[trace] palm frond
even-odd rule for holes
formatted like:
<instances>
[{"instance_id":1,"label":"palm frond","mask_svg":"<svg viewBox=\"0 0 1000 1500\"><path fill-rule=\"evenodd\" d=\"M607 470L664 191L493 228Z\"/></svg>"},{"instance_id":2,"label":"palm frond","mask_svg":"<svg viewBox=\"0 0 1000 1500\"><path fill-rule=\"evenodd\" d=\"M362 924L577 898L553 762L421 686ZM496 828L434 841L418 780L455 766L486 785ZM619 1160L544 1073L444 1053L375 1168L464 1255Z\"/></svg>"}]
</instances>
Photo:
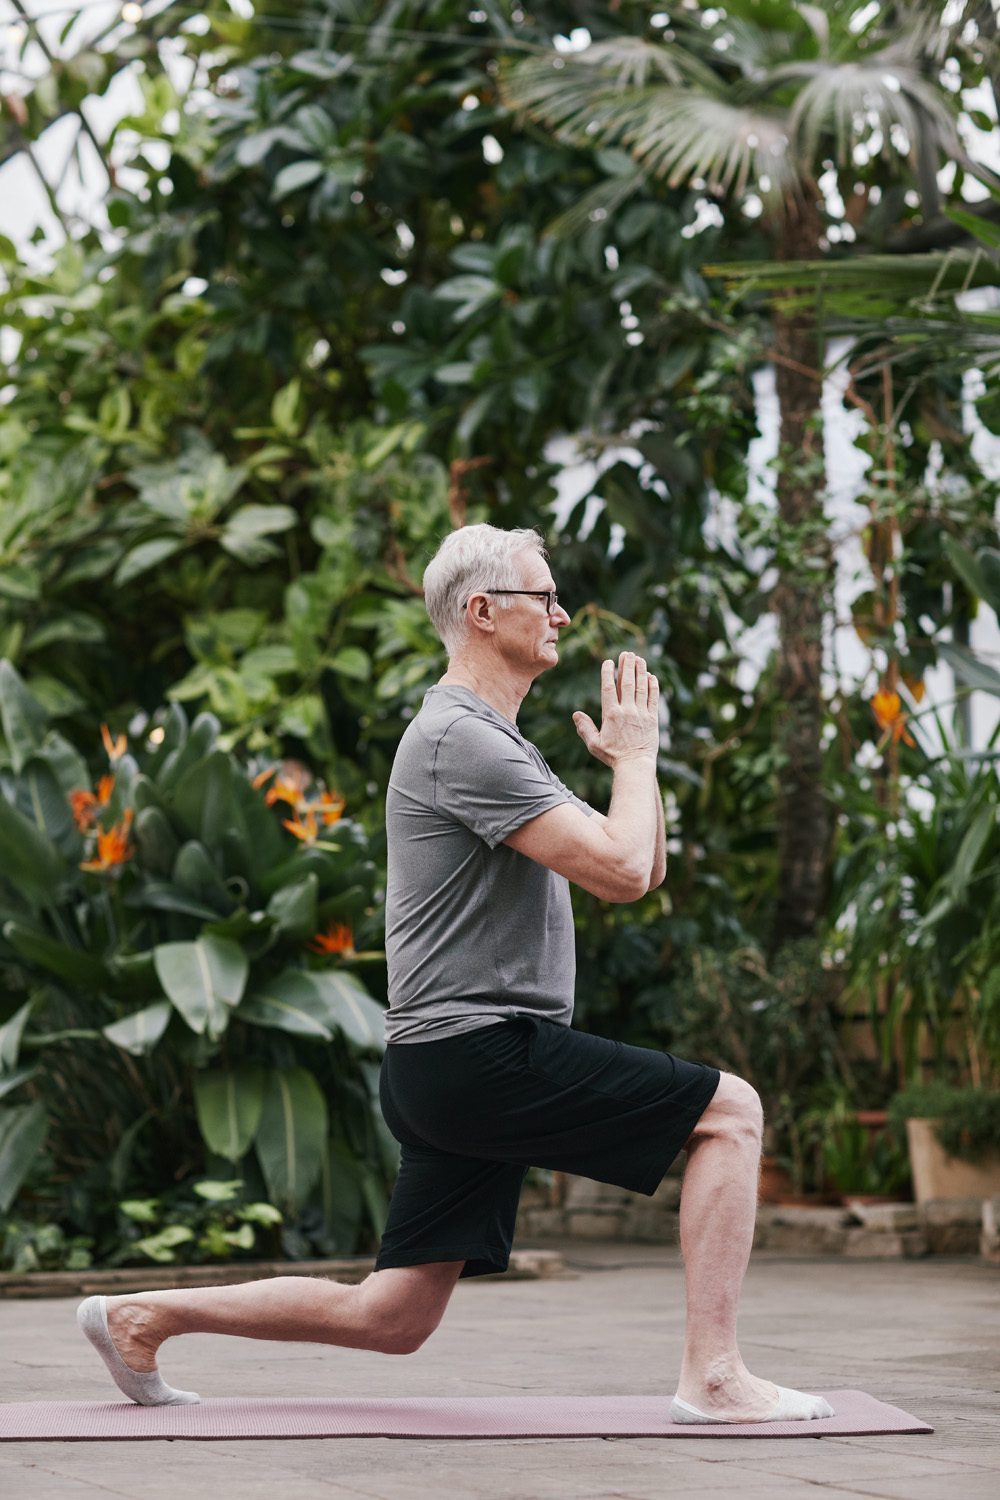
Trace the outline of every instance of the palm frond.
<instances>
[{"instance_id":1,"label":"palm frond","mask_svg":"<svg viewBox=\"0 0 1000 1500\"><path fill-rule=\"evenodd\" d=\"M702 266L701 271L707 278L724 278L728 289L741 298L760 291L779 303L786 314L808 309L821 317L829 335L845 334L860 342L878 341L878 352L871 355L872 364L888 361L956 372L979 366L989 383L1000 371L1000 309L963 309L958 296L974 287L1000 287L1000 260L981 249L953 250L943 254L907 255L859 255L836 261L742 262Z\"/></svg>"},{"instance_id":2,"label":"palm frond","mask_svg":"<svg viewBox=\"0 0 1000 1500\"><path fill-rule=\"evenodd\" d=\"M626 148L641 167L674 187L702 177L711 191L743 193L751 183L763 196L783 196L802 180L802 167L790 148L782 113L729 103L715 79L713 91L693 86L677 87L665 83L625 88L596 77L583 52L578 58L530 58L512 67L501 85L507 103L554 129L562 138L577 144L617 145Z\"/></svg>"},{"instance_id":3,"label":"palm frond","mask_svg":"<svg viewBox=\"0 0 1000 1500\"><path fill-rule=\"evenodd\" d=\"M962 150L955 117L939 90L921 75L911 63L902 61L899 48L889 48L865 61L801 61L783 65L771 71L770 81L776 88L788 83L801 85L788 116L788 129L799 153L806 159L817 158L821 136L827 131L834 139L834 153L841 164L847 161L854 146L871 135L873 114L885 136L895 124L905 131L912 155L921 132L929 126L942 153L955 154Z\"/></svg>"},{"instance_id":4,"label":"palm frond","mask_svg":"<svg viewBox=\"0 0 1000 1500\"><path fill-rule=\"evenodd\" d=\"M676 85L695 80L705 83L713 77L712 71L692 52L678 45L671 46L634 36L622 35L596 41L573 57L573 61L606 74L621 88L640 87L659 82Z\"/></svg>"},{"instance_id":5,"label":"palm frond","mask_svg":"<svg viewBox=\"0 0 1000 1500\"><path fill-rule=\"evenodd\" d=\"M944 253L905 255L856 255L837 260L747 261L706 265L701 268L703 276L726 279L727 288L740 294L761 290L776 294L807 288L809 301L821 300L831 308L838 293L854 299L861 293L891 299L901 308L915 300L930 302L940 296L952 296L975 287L1000 285L1000 262L981 249L954 249Z\"/></svg>"}]
</instances>

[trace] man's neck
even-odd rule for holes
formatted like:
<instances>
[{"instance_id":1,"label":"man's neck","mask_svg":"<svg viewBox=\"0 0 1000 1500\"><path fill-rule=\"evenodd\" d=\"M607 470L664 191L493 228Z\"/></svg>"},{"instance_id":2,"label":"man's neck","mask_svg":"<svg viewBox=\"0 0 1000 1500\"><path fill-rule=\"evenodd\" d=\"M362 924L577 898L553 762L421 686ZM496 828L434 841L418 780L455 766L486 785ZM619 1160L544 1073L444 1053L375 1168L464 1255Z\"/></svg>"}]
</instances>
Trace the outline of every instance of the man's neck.
<instances>
[{"instance_id":1,"label":"man's neck","mask_svg":"<svg viewBox=\"0 0 1000 1500\"><path fill-rule=\"evenodd\" d=\"M465 660L456 660L449 663L447 671L439 681L439 685L454 685L466 687L515 725L520 706L530 686L530 682L516 682L497 672L492 664L487 668Z\"/></svg>"}]
</instances>

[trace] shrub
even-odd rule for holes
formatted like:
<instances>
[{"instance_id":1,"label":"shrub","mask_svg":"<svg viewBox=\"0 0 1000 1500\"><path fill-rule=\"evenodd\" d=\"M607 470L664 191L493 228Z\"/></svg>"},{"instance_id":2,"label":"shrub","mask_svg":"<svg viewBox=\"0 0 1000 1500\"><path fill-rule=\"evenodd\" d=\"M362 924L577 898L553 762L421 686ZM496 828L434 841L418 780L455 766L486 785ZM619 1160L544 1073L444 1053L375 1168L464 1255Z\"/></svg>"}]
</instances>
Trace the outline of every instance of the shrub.
<instances>
[{"instance_id":1,"label":"shrub","mask_svg":"<svg viewBox=\"0 0 1000 1500\"><path fill-rule=\"evenodd\" d=\"M935 1135L949 1155L970 1160L977 1160L987 1153L1000 1151L1000 1094L981 1088L953 1086L941 1081L911 1085L894 1096L889 1107L889 1117L898 1133L905 1136L905 1122L909 1117L936 1121Z\"/></svg>"},{"instance_id":2,"label":"shrub","mask_svg":"<svg viewBox=\"0 0 1000 1500\"><path fill-rule=\"evenodd\" d=\"M378 929L372 910L375 870L364 835L331 791L306 792L307 776L243 764L217 747L218 721L203 713L190 725L178 704L155 717L137 754L104 729L109 766L92 791L86 765L74 747L47 726L47 714L7 662L0 663L0 705L8 757L0 773L0 967L9 992L0 1035L0 1212L21 1194L37 1215L99 1236L101 1257L113 1254L117 1201L183 1182L199 1173L230 1178L240 1171L252 1199L267 1199L289 1218L285 1247L306 1255L314 1244L344 1252L379 1231L397 1151L376 1108L378 1057L383 1045L382 1009L349 966L384 958L364 948L364 937ZM311 1225L308 1244L295 1231L304 1215Z\"/></svg>"}]
</instances>

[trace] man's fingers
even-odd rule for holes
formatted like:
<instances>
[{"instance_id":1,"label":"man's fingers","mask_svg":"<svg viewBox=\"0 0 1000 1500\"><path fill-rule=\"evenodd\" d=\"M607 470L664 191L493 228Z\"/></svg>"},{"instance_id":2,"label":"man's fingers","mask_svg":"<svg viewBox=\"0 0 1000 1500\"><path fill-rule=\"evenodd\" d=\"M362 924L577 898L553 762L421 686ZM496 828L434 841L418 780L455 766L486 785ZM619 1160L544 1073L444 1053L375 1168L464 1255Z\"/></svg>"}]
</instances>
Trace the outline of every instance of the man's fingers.
<instances>
[{"instance_id":1,"label":"man's fingers","mask_svg":"<svg viewBox=\"0 0 1000 1500\"><path fill-rule=\"evenodd\" d=\"M618 697L615 681L615 670L614 663L611 659L607 659L602 662L601 675L601 689L602 713L606 719L613 705L617 703Z\"/></svg>"},{"instance_id":2,"label":"man's fingers","mask_svg":"<svg viewBox=\"0 0 1000 1500\"><path fill-rule=\"evenodd\" d=\"M620 676L621 686L621 701L623 705L627 703L631 704L635 703L636 679L636 666L634 653L625 652L622 659Z\"/></svg>"},{"instance_id":3,"label":"man's fingers","mask_svg":"<svg viewBox=\"0 0 1000 1500\"><path fill-rule=\"evenodd\" d=\"M576 711L573 715L573 722L580 737L588 748L594 739L598 738L598 730L592 719L586 713Z\"/></svg>"}]
</instances>

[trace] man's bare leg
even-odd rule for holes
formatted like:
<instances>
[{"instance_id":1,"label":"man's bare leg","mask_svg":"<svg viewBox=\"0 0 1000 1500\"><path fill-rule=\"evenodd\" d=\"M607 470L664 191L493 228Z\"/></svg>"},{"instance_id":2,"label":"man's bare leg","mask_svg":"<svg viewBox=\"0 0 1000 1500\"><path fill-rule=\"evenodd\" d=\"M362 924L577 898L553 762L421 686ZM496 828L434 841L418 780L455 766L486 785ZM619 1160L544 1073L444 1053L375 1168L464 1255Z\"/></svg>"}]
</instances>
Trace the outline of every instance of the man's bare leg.
<instances>
[{"instance_id":1,"label":"man's bare leg","mask_svg":"<svg viewBox=\"0 0 1000 1500\"><path fill-rule=\"evenodd\" d=\"M734 1075L723 1073L716 1094L688 1141L680 1213L680 1237L686 1277L687 1309L684 1355L677 1393L681 1400L720 1420L753 1422L765 1419L778 1404L779 1387L748 1372L737 1346L737 1317L742 1284L750 1257L756 1217L763 1118L759 1097L749 1084Z\"/></svg>"},{"instance_id":2,"label":"man's bare leg","mask_svg":"<svg viewBox=\"0 0 1000 1500\"><path fill-rule=\"evenodd\" d=\"M156 1291L107 1298L108 1330L121 1357L131 1369L142 1372L155 1370L157 1350L166 1339L193 1332L208 1332L271 1340L315 1342L396 1354L415 1352L439 1323L465 1262L457 1261L386 1269L373 1273L361 1284L343 1284L312 1277L286 1276L236 1285Z\"/></svg>"}]
</instances>

